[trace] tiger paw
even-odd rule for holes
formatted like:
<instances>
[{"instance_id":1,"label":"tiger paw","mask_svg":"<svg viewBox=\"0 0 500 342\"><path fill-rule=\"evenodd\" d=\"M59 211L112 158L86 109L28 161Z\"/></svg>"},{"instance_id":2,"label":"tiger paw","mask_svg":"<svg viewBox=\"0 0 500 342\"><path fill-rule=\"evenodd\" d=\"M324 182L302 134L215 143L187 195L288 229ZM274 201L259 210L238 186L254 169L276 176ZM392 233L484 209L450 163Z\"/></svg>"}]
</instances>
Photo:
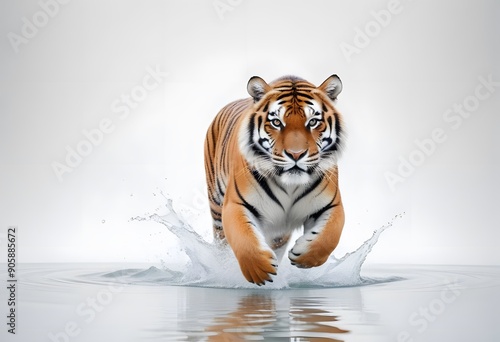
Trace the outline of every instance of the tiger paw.
<instances>
[{"instance_id":1,"label":"tiger paw","mask_svg":"<svg viewBox=\"0 0 500 342\"><path fill-rule=\"evenodd\" d=\"M250 282L260 286L265 284L265 282L273 282L271 275L276 275L277 273L278 262L276 256L272 250L268 249L257 249L238 255L238 259L241 271L246 279Z\"/></svg>"},{"instance_id":2,"label":"tiger paw","mask_svg":"<svg viewBox=\"0 0 500 342\"><path fill-rule=\"evenodd\" d=\"M317 235L312 233L307 233L299 238L296 242L292 249L289 251L288 256L291 262L291 264L299 268L309 268L319 266L325 263L331 253L322 246L321 241L316 240Z\"/></svg>"}]
</instances>

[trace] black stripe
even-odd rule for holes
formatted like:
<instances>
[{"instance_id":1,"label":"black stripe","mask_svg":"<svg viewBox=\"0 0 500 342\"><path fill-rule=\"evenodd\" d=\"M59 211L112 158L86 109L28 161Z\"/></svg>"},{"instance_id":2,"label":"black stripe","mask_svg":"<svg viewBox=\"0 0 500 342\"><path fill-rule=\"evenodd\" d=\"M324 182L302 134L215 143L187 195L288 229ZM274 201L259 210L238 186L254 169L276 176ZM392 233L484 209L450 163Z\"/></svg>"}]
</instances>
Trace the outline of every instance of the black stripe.
<instances>
[{"instance_id":1,"label":"black stripe","mask_svg":"<svg viewBox=\"0 0 500 342\"><path fill-rule=\"evenodd\" d=\"M211 150L211 154L215 155L215 149L218 139L218 134L216 137L215 129L216 128L212 127L211 132L212 137L212 141L214 148L212 152Z\"/></svg>"},{"instance_id":2,"label":"black stripe","mask_svg":"<svg viewBox=\"0 0 500 342\"><path fill-rule=\"evenodd\" d=\"M263 109L262 111L263 106L264 107L268 108L267 107L269 103L269 100L264 103L261 103L259 107L257 108L256 112L265 111L263 112L267 111L267 109Z\"/></svg>"},{"instance_id":3,"label":"black stripe","mask_svg":"<svg viewBox=\"0 0 500 342\"><path fill-rule=\"evenodd\" d=\"M211 182L215 176L214 164L215 152L214 150L214 154L210 153L210 148L209 146L208 148L208 160L205 160L205 165L208 166L208 178L209 178ZM207 143L208 147L210 144L210 143L207 138Z\"/></svg>"},{"instance_id":4,"label":"black stripe","mask_svg":"<svg viewBox=\"0 0 500 342\"><path fill-rule=\"evenodd\" d=\"M318 193L315 197L315 198L322 194L328 186L329 185L328 182L327 183L326 181L324 186ZM333 200L335 200L336 193L335 195Z\"/></svg>"},{"instance_id":5,"label":"black stripe","mask_svg":"<svg viewBox=\"0 0 500 342\"><path fill-rule=\"evenodd\" d=\"M254 153L258 156L262 157L266 157L268 155L261 149L264 147L257 147L261 145L253 144L252 144L251 148Z\"/></svg>"},{"instance_id":6,"label":"black stripe","mask_svg":"<svg viewBox=\"0 0 500 342\"><path fill-rule=\"evenodd\" d=\"M213 126L216 127L221 127L220 124L221 121L223 117L223 114L219 112L216 117L213 123Z\"/></svg>"},{"instance_id":7,"label":"black stripe","mask_svg":"<svg viewBox=\"0 0 500 342\"><path fill-rule=\"evenodd\" d=\"M322 178L320 176L317 180L298 197L297 197L293 203L294 206L297 202L310 193L322 182Z\"/></svg>"},{"instance_id":8,"label":"black stripe","mask_svg":"<svg viewBox=\"0 0 500 342\"><path fill-rule=\"evenodd\" d=\"M309 90L309 91L314 89L314 87L309 86L311 85L306 84L296 83L296 88L300 90Z\"/></svg>"},{"instance_id":9,"label":"black stripe","mask_svg":"<svg viewBox=\"0 0 500 342\"><path fill-rule=\"evenodd\" d=\"M219 170L219 173L226 172L227 172L227 160L226 155L228 151L227 144L222 144L223 147L222 150L220 158L221 164L221 170Z\"/></svg>"},{"instance_id":10,"label":"black stripe","mask_svg":"<svg viewBox=\"0 0 500 342\"><path fill-rule=\"evenodd\" d=\"M341 130L339 117L337 113L334 113L335 121L335 129L337 137L337 141L339 137L340 136L340 132Z\"/></svg>"},{"instance_id":11,"label":"black stripe","mask_svg":"<svg viewBox=\"0 0 500 342\"><path fill-rule=\"evenodd\" d=\"M257 126L259 133L260 133L260 129L263 121L262 116L259 116L257 120ZM259 135L260 138L260 134Z\"/></svg>"},{"instance_id":12,"label":"black stripe","mask_svg":"<svg viewBox=\"0 0 500 342\"><path fill-rule=\"evenodd\" d=\"M215 134L213 127L213 122L207 131L207 132L205 140L205 145L207 148L208 154L211 155L215 153L216 152L212 152L212 150L210 140L210 135L214 144L216 143L216 139Z\"/></svg>"},{"instance_id":13,"label":"black stripe","mask_svg":"<svg viewBox=\"0 0 500 342\"><path fill-rule=\"evenodd\" d=\"M235 128L235 123L238 117L236 116L228 116L228 118L226 124L228 124L222 128L226 130L222 132L223 136L218 135L221 140L220 143L222 150L221 157L220 155L220 160L224 162L224 164L228 163L227 162L226 154L229 153L228 148L228 143L231 137L231 135ZM223 169L227 171L227 165L223 165Z\"/></svg>"},{"instance_id":14,"label":"black stripe","mask_svg":"<svg viewBox=\"0 0 500 342\"><path fill-rule=\"evenodd\" d=\"M214 204L215 203L217 206L221 206L221 203L218 198L217 198L212 194L210 197L210 198Z\"/></svg>"},{"instance_id":15,"label":"black stripe","mask_svg":"<svg viewBox=\"0 0 500 342\"><path fill-rule=\"evenodd\" d=\"M218 125L217 123L217 128L218 126L220 130L223 130L226 125L227 121L229 120L231 116L230 117L230 112L226 110L220 115L220 119Z\"/></svg>"},{"instance_id":16,"label":"black stripe","mask_svg":"<svg viewBox=\"0 0 500 342\"><path fill-rule=\"evenodd\" d=\"M252 170L251 172L254 178L259 185L265 192L268 196L270 198L276 203L284 210L284 208L275 195L270 188L265 178L259 173L255 170Z\"/></svg>"},{"instance_id":17,"label":"black stripe","mask_svg":"<svg viewBox=\"0 0 500 342\"><path fill-rule=\"evenodd\" d=\"M333 129L333 126L332 117L329 116L327 119L328 125L329 123L330 133L330 137L331 137Z\"/></svg>"},{"instance_id":18,"label":"black stripe","mask_svg":"<svg viewBox=\"0 0 500 342\"><path fill-rule=\"evenodd\" d=\"M217 212L212 209L210 209L210 210L212 214L212 216L215 216L219 218L221 217L221 213Z\"/></svg>"},{"instance_id":19,"label":"black stripe","mask_svg":"<svg viewBox=\"0 0 500 342\"><path fill-rule=\"evenodd\" d=\"M216 180L217 187L217 191L222 198L224 198L225 194L223 190L222 189L221 182L220 184L220 180L218 177Z\"/></svg>"},{"instance_id":20,"label":"black stripe","mask_svg":"<svg viewBox=\"0 0 500 342\"><path fill-rule=\"evenodd\" d=\"M264 146L262 146L262 142L267 139L261 137L260 132L261 127L263 122L263 120L262 116L259 116L257 119L257 133L259 138L258 142L264 149Z\"/></svg>"},{"instance_id":21,"label":"black stripe","mask_svg":"<svg viewBox=\"0 0 500 342\"><path fill-rule=\"evenodd\" d=\"M243 203L237 203L243 206L249 211L252 213L255 218L259 220L261 217L261 215L255 207L250 204L244 199L239 190L235 181L234 183L235 189L237 193L238 196L242 202Z\"/></svg>"},{"instance_id":22,"label":"black stripe","mask_svg":"<svg viewBox=\"0 0 500 342\"><path fill-rule=\"evenodd\" d=\"M223 146L227 146L227 144L229 140L231 137L232 133L235 128L235 123L238 118L239 117L233 116L232 116L227 124L226 131L224 132L224 136L221 138L223 139L222 142Z\"/></svg>"},{"instance_id":23,"label":"black stripe","mask_svg":"<svg viewBox=\"0 0 500 342\"><path fill-rule=\"evenodd\" d=\"M261 147L266 150L269 150L265 148L263 144L263 142L267 141L270 144L268 139L264 138L260 138L258 142Z\"/></svg>"},{"instance_id":24,"label":"black stripe","mask_svg":"<svg viewBox=\"0 0 500 342\"><path fill-rule=\"evenodd\" d=\"M334 199L331 202L313 214L312 213L309 217L313 219L315 221L317 221L321 215L325 213L326 211L331 209L337 206L339 204L333 204Z\"/></svg>"},{"instance_id":25,"label":"black stripe","mask_svg":"<svg viewBox=\"0 0 500 342\"><path fill-rule=\"evenodd\" d=\"M286 93L282 93L282 94L278 96L276 100L280 100L285 97L293 95L287 92Z\"/></svg>"},{"instance_id":26,"label":"black stripe","mask_svg":"<svg viewBox=\"0 0 500 342\"><path fill-rule=\"evenodd\" d=\"M249 138L249 142L248 142L251 147L253 144L253 133L255 128L255 124L254 120L257 113L253 113L250 118L249 121L248 128Z\"/></svg>"},{"instance_id":27,"label":"black stripe","mask_svg":"<svg viewBox=\"0 0 500 342\"><path fill-rule=\"evenodd\" d=\"M267 101L263 109L263 112L267 112L268 110L269 105L269 101Z\"/></svg>"},{"instance_id":28,"label":"black stripe","mask_svg":"<svg viewBox=\"0 0 500 342\"><path fill-rule=\"evenodd\" d=\"M296 94L297 98L298 96L305 97L309 99L313 99L315 98L305 93L301 92L297 92Z\"/></svg>"},{"instance_id":29,"label":"black stripe","mask_svg":"<svg viewBox=\"0 0 500 342\"><path fill-rule=\"evenodd\" d=\"M340 143L340 138L341 130L339 118L337 113L333 113L336 120L335 125L336 138L335 143L323 151L324 153L327 152L332 152L337 150ZM330 126L330 132L334 131L333 130L332 124L333 125L331 117L328 117L327 120ZM331 141L332 139L330 138L326 138Z\"/></svg>"}]
</instances>

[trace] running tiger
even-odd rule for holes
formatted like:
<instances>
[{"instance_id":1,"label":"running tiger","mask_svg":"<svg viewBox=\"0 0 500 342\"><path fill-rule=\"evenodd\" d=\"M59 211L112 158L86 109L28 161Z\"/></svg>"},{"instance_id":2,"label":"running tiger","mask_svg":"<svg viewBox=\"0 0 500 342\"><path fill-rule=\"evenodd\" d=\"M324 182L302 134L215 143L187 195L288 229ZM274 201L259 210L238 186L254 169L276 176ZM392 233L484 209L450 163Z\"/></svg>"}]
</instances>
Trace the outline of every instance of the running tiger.
<instances>
[{"instance_id":1,"label":"running tiger","mask_svg":"<svg viewBox=\"0 0 500 342\"><path fill-rule=\"evenodd\" d=\"M304 233L289 251L288 256L292 264L303 269L323 265L337 245L344 225L344 211L338 184L338 172L337 161L343 142L343 126L341 116L333 104L343 87L338 75L332 75L318 87L300 78L293 76L282 77L268 84L261 77L253 76L248 82L247 89L251 97L230 103L220 111L208 129L205 142L205 164L209 202L216 242L227 241L235 254L244 277L250 282L260 285L273 281L271 275L276 275L279 262L283 256L292 232L303 226Z\"/></svg>"}]
</instances>

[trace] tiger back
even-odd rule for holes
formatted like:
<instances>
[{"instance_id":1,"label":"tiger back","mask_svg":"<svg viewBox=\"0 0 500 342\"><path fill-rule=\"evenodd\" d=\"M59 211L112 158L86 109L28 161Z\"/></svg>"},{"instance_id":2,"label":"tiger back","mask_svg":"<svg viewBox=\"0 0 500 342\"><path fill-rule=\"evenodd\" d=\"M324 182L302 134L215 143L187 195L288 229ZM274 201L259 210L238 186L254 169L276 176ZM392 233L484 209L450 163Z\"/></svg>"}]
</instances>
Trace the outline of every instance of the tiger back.
<instances>
[{"instance_id":1,"label":"tiger back","mask_svg":"<svg viewBox=\"0 0 500 342\"><path fill-rule=\"evenodd\" d=\"M208 129L205 144L205 166L210 210L213 221L214 237L216 241L229 243L246 279L258 285L271 281L286 250L292 231L303 227L304 233L288 252L288 257L295 266L303 268L315 267L324 263L338 244L344 223L344 212L338 184L338 172L337 161L343 145L343 121L334 103L343 86L338 76L332 75L318 87L298 77L286 76L267 84L262 78L254 76L248 82L247 89L251 97L230 103L219 112Z\"/></svg>"}]
</instances>

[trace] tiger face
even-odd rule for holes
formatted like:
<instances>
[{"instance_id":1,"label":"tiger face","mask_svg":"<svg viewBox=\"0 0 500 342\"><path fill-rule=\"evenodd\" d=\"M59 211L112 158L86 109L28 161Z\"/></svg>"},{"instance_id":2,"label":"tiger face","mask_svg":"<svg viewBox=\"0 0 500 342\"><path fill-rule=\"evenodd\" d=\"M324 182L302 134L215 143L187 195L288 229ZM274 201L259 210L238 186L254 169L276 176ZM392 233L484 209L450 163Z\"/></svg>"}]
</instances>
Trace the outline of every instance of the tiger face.
<instances>
[{"instance_id":1,"label":"tiger face","mask_svg":"<svg viewBox=\"0 0 500 342\"><path fill-rule=\"evenodd\" d=\"M323 175L336 166L338 157L342 144L342 124L340 115L334 107L333 102L341 91L342 87L341 80L334 74L318 87L308 82L293 76L280 78L269 85L262 79L258 77L252 77L248 84L248 92L253 97L254 103L247 120L241 127L239 139L240 149L248 163L262 175L274 177L285 185L295 185L306 184Z\"/></svg>"}]
</instances>

